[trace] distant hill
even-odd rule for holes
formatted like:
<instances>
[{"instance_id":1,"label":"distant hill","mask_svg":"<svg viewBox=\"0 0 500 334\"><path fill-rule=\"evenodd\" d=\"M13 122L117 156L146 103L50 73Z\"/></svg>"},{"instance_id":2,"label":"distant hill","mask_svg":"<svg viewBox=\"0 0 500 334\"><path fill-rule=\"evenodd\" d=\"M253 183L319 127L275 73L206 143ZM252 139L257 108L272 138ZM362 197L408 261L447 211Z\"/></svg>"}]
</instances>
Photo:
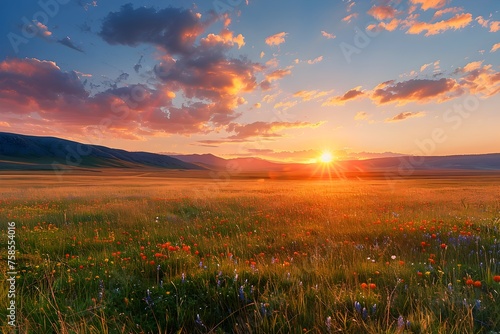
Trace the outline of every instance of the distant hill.
<instances>
[{"instance_id":1,"label":"distant hill","mask_svg":"<svg viewBox=\"0 0 500 334\"><path fill-rule=\"evenodd\" d=\"M169 155L144 152L132 152L95 145L88 145L53 137L42 137L0 132L0 170L51 170L56 168L65 169L86 169L109 168L140 169L146 168L212 170L248 172L302 172L306 174L318 168L318 164L296 164L271 162L260 158L250 157L226 159L210 154ZM450 170L500 171L500 153L491 154L442 156L429 156L425 157L411 156L386 157L361 160L339 161L334 162L329 166L339 172L376 172L395 171L403 174L409 171Z\"/></svg>"},{"instance_id":2,"label":"distant hill","mask_svg":"<svg viewBox=\"0 0 500 334\"><path fill-rule=\"evenodd\" d=\"M500 170L500 154L495 153L493 154L465 155L441 156L406 156L382 158L376 158L364 160L356 160L337 162L338 167L344 170L363 171L385 171L389 170L396 171L401 170L402 172L410 170L480 170L484 171L491 170Z\"/></svg>"},{"instance_id":3,"label":"distant hill","mask_svg":"<svg viewBox=\"0 0 500 334\"><path fill-rule=\"evenodd\" d=\"M83 168L154 168L177 169L204 169L203 167L185 162L165 155L143 152L130 152L123 150L94 145L88 145L53 137L42 137L0 132L0 170L50 170L56 168L68 169Z\"/></svg>"},{"instance_id":4,"label":"distant hill","mask_svg":"<svg viewBox=\"0 0 500 334\"><path fill-rule=\"evenodd\" d=\"M258 158L249 157L245 158L224 159L211 154L192 154L188 155L169 155L183 161L199 165L209 169L220 170L234 170L247 172L252 171L286 171L300 169L304 168L307 165L301 164L277 163Z\"/></svg>"}]
</instances>

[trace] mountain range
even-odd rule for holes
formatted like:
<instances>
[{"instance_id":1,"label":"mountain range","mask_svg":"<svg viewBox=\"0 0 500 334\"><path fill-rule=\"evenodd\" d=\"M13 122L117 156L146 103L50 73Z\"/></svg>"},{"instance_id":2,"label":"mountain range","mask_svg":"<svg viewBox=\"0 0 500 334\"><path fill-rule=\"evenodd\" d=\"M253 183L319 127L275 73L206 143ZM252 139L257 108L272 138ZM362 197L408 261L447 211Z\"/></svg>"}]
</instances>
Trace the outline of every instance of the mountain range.
<instances>
[{"instance_id":1,"label":"mountain range","mask_svg":"<svg viewBox=\"0 0 500 334\"><path fill-rule=\"evenodd\" d=\"M243 158L225 159L209 154L169 155L144 152L133 152L96 145L84 144L54 137L42 137L0 132L0 170L51 170L56 168L61 169L87 169L94 170L104 168L135 169L216 170L247 172L258 171L279 172L304 171L317 168L319 164L281 163L273 162L258 158L247 157ZM441 156L404 156L375 158L363 160L335 161L331 166L338 172L375 172L394 171L403 172L413 170L463 170L486 171L500 171L500 152L490 154Z\"/></svg>"}]
</instances>

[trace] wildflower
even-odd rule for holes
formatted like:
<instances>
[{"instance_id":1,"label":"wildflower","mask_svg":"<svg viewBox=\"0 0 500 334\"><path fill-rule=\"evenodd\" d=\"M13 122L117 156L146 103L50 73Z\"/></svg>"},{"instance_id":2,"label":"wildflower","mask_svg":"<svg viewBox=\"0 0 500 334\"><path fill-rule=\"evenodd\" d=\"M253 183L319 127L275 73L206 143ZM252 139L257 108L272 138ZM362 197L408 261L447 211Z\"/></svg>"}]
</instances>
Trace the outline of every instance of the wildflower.
<instances>
[{"instance_id":1,"label":"wildflower","mask_svg":"<svg viewBox=\"0 0 500 334\"><path fill-rule=\"evenodd\" d=\"M147 291L146 296L142 299L145 301L147 305L151 307L151 306L155 304L154 303L150 293L150 291L148 288Z\"/></svg>"},{"instance_id":2,"label":"wildflower","mask_svg":"<svg viewBox=\"0 0 500 334\"><path fill-rule=\"evenodd\" d=\"M331 331L332 321L331 316L328 316L326 319L325 324L327 328L328 333L332 332Z\"/></svg>"},{"instance_id":3,"label":"wildflower","mask_svg":"<svg viewBox=\"0 0 500 334\"><path fill-rule=\"evenodd\" d=\"M371 310L373 315L375 315L377 310L377 304L373 304Z\"/></svg>"},{"instance_id":4,"label":"wildflower","mask_svg":"<svg viewBox=\"0 0 500 334\"><path fill-rule=\"evenodd\" d=\"M369 283L368 287L372 290L376 288L376 284L374 283Z\"/></svg>"},{"instance_id":5,"label":"wildflower","mask_svg":"<svg viewBox=\"0 0 500 334\"><path fill-rule=\"evenodd\" d=\"M202 320L201 319L199 314L197 314L196 318L195 323L200 326L206 328L206 327Z\"/></svg>"},{"instance_id":6,"label":"wildflower","mask_svg":"<svg viewBox=\"0 0 500 334\"><path fill-rule=\"evenodd\" d=\"M403 330L405 326L405 322L403 316L400 315L398 318L397 327L399 331L402 331Z\"/></svg>"},{"instance_id":7,"label":"wildflower","mask_svg":"<svg viewBox=\"0 0 500 334\"><path fill-rule=\"evenodd\" d=\"M500 275L495 275L493 278L494 281L496 282L500 282Z\"/></svg>"},{"instance_id":8,"label":"wildflower","mask_svg":"<svg viewBox=\"0 0 500 334\"><path fill-rule=\"evenodd\" d=\"M447 250L447 245L444 243L443 243L440 245L441 249L445 250L446 248Z\"/></svg>"},{"instance_id":9,"label":"wildflower","mask_svg":"<svg viewBox=\"0 0 500 334\"><path fill-rule=\"evenodd\" d=\"M465 283L467 284L465 285L470 285L470 286L474 284L474 281L473 280L469 278L470 279L467 279Z\"/></svg>"},{"instance_id":10,"label":"wildflower","mask_svg":"<svg viewBox=\"0 0 500 334\"><path fill-rule=\"evenodd\" d=\"M474 287L479 288L481 288L482 284L481 281L476 281L473 283Z\"/></svg>"},{"instance_id":11,"label":"wildflower","mask_svg":"<svg viewBox=\"0 0 500 334\"><path fill-rule=\"evenodd\" d=\"M354 302L354 307L357 312L360 313L361 313L361 304L357 301Z\"/></svg>"},{"instance_id":12,"label":"wildflower","mask_svg":"<svg viewBox=\"0 0 500 334\"><path fill-rule=\"evenodd\" d=\"M364 290L368 288L368 284L366 283L361 283L360 287Z\"/></svg>"},{"instance_id":13,"label":"wildflower","mask_svg":"<svg viewBox=\"0 0 500 334\"><path fill-rule=\"evenodd\" d=\"M363 306L362 313L362 318L366 320L368 316L368 312L366 308L364 307Z\"/></svg>"},{"instance_id":14,"label":"wildflower","mask_svg":"<svg viewBox=\"0 0 500 334\"><path fill-rule=\"evenodd\" d=\"M396 258L396 255L392 255L391 258L393 260L397 259Z\"/></svg>"},{"instance_id":15,"label":"wildflower","mask_svg":"<svg viewBox=\"0 0 500 334\"><path fill-rule=\"evenodd\" d=\"M242 286L240 286L239 291L239 297L240 301L244 302L246 299L244 291L244 287Z\"/></svg>"}]
</instances>

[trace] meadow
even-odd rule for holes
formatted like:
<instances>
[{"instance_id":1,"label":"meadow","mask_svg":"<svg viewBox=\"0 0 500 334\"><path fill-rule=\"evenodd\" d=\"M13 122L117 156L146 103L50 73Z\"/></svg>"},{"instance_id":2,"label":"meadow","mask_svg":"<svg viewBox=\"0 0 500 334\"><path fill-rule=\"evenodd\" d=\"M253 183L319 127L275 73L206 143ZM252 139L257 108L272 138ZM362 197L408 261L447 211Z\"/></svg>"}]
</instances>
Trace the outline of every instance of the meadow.
<instances>
[{"instance_id":1,"label":"meadow","mask_svg":"<svg viewBox=\"0 0 500 334\"><path fill-rule=\"evenodd\" d=\"M2 275L7 271L7 222L16 222L16 317L18 333L493 333L500 332L500 176L482 176L415 178L388 182L383 179L283 180L254 177L215 182L211 178L134 173L66 174L60 179L49 173L37 175L5 175L1 177L0 204ZM0 285L0 316L6 318L8 284ZM12 329L2 320L2 332L9 333Z\"/></svg>"}]
</instances>

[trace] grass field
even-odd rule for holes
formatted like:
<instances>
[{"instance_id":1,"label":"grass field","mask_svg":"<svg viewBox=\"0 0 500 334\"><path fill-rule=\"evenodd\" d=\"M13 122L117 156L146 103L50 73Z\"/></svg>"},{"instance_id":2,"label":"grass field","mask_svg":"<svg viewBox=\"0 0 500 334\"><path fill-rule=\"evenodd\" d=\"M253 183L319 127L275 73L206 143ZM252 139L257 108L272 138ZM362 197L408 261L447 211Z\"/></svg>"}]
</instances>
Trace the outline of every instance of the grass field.
<instances>
[{"instance_id":1,"label":"grass field","mask_svg":"<svg viewBox=\"0 0 500 334\"><path fill-rule=\"evenodd\" d=\"M16 320L19 333L493 333L500 332L500 177L418 178L388 183L384 180L276 180L253 178L218 182L200 177L174 178L157 174L68 175L59 179L52 175L10 175L1 177L0 204L2 275L7 271L7 221L16 223ZM2 284L0 294L1 317L6 318L8 284ZM2 320L3 332L8 333L11 328Z\"/></svg>"}]
</instances>

